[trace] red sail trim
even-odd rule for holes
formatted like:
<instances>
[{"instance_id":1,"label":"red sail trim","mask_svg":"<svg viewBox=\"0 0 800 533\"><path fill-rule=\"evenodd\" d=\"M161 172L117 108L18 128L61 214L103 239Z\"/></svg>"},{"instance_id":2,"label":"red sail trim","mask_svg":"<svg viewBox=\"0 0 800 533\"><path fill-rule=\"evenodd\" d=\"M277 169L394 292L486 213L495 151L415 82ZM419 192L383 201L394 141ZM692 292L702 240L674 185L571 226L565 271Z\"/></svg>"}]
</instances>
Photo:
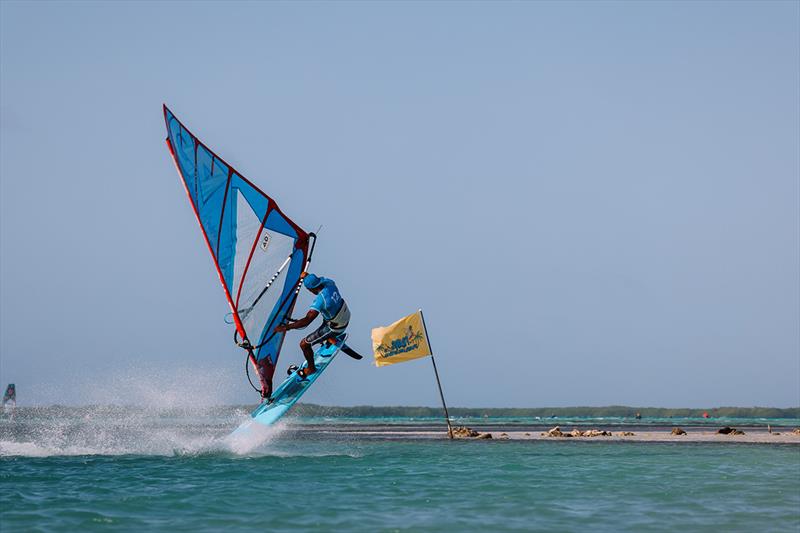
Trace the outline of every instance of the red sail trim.
<instances>
[{"instance_id":1,"label":"red sail trim","mask_svg":"<svg viewBox=\"0 0 800 533\"><path fill-rule=\"evenodd\" d=\"M298 241L307 241L308 237L307 233L290 218L286 216L277 204L270 196L266 194L252 182L232 167L229 163L219 156L186 128L184 124L172 113L172 118L180 125L182 129L187 131L197 145L201 146L210 153L213 157L218 159L237 175L241 179L250 186L268 199L273 209L278 211L289 224L298 234ZM168 123L167 116L168 108L164 103L163 108L166 123ZM173 152L173 159L175 157Z\"/></svg>"},{"instance_id":2,"label":"red sail trim","mask_svg":"<svg viewBox=\"0 0 800 533\"><path fill-rule=\"evenodd\" d=\"M186 179L181 170L172 146L168 138L165 140L178 173L182 177L181 182L189 200L208 249L211 254L220 282L224 289L226 298L231 309L237 331L242 339L246 338L245 331L237 310L233 302L231 295L225 282L224 277L215 255L207 234L201 222L200 216L197 208L188 189Z\"/></svg>"}]
</instances>

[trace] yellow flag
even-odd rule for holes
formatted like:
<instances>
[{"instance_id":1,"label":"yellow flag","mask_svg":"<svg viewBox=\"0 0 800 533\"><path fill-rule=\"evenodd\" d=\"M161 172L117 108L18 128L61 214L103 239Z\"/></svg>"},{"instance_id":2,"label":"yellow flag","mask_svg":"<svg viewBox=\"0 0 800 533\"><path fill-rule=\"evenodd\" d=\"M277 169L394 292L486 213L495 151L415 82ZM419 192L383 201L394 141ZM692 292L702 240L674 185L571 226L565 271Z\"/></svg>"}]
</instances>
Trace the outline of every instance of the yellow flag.
<instances>
[{"instance_id":1,"label":"yellow flag","mask_svg":"<svg viewBox=\"0 0 800 533\"><path fill-rule=\"evenodd\" d=\"M371 333L375 363L379 367L432 355L421 311L419 311L401 319L386 327L373 328Z\"/></svg>"}]
</instances>

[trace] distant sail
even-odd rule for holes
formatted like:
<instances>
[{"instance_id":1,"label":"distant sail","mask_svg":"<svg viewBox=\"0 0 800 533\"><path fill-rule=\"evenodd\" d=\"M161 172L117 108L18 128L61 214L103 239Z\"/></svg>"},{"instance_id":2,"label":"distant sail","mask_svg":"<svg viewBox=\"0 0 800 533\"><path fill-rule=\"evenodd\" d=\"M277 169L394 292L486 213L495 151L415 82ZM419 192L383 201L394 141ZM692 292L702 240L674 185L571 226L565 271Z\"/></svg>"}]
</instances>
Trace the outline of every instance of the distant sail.
<instances>
[{"instance_id":1,"label":"distant sail","mask_svg":"<svg viewBox=\"0 0 800 533\"><path fill-rule=\"evenodd\" d=\"M237 344L249 350L251 361L258 371L262 389L271 392L272 378L285 335L274 330L289 317L296 301L301 277L310 259L309 245L312 235L306 232L285 215L274 201L202 143L164 105L164 114L168 133L167 142L215 265L231 310Z\"/></svg>"},{"instance_id":2,"label":"distant sail","mask_svg":"<svg viewBox=\"0 0 800 533\"><path fill-rule=\"evenodd\" d=\"M16 406L16 393L15 384L9 383L7 387L3 396L2 405L4 408L8 402L14 406Z\"/></svg>"}]
</instances>

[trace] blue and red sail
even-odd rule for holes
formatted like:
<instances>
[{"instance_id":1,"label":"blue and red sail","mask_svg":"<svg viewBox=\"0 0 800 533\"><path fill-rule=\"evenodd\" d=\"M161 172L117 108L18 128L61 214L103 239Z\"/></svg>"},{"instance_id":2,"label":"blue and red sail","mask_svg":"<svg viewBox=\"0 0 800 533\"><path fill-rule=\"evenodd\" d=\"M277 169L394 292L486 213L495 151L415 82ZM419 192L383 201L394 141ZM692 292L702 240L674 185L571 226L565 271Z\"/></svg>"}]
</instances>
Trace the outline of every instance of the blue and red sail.
<instances>
[{"instance_id":1,"label":"blue and red sail","mask_svg":"<svg viewBox=\"0 0 800 533\"><path fill-rule=\"evenodd\" d=\"M271 391L272 378L285 334L276 332L275 328L286 320L294 307L301 278L310 258L309 249L310 235L285 215L274 201L201 142L164 105L164 114L168 133L167 142L215 265L232 313L236 341L250 352L250 359L258 372L263 390Z\"/></svg>"}]
</instances>

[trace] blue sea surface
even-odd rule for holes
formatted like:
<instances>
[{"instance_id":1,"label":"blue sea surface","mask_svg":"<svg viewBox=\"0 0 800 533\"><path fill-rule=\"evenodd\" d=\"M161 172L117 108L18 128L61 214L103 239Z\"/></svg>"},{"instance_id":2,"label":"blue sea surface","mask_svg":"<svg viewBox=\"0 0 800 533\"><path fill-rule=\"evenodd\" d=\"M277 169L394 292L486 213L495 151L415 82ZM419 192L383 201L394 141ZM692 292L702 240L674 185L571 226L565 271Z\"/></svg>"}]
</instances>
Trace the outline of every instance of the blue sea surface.
<instances>
[{"instance_id":1,"label":"blue sea surface","mask_svg":"<svg viewBox=\"0 0 800 533\"><path fill-rule=\"evenodd\" d=\"M237 411L187 415L139 412L126 419L110 412L78 410L0 420L0 525L3 531L143 531L269 530L274 531L580 531L795 531L800 530L800 445L784 445L545 441L458 441L415 437L413 432L401 438L363 437L338 431L338 422L292 420L259 436L256 442L232 443L224 437L247 413Z\"/></svg>"}]
</instances>

